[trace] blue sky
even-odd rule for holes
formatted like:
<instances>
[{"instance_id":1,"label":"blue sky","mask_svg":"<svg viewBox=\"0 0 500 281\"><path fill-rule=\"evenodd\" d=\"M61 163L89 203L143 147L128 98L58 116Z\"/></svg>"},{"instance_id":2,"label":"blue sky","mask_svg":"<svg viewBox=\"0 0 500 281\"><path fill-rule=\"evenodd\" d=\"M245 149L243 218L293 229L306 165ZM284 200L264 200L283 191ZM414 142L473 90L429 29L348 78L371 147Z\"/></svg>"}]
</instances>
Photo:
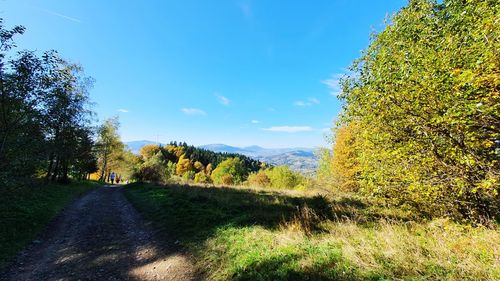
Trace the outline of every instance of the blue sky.
<instances>
[{"instance_id":1,"label":"blue sky","mask_svg":"<svg viewBox=\"0 0 500 281\"><path fill-rule=\"evenodd\" d=\"M267 147L305 147L328 146L325 135L342 106L335 96L335 81L368 44L370 32L383 29L384 18L400 9L407 2L398 0L261 1L183 0L173 1L63 0L0 0L0 17L4 18L7 28L22 23L28 31L17 39L19 48L43 51L51 49L58 50L65 59L83 64L87 75L92 76L96 82L90 94L100 121L118 114L121 122L120 133L124 141L148 139L166 142L173 140L184 141L196 145L219 143L241 146L256 145Z\"/></svg>"}]
</instances>

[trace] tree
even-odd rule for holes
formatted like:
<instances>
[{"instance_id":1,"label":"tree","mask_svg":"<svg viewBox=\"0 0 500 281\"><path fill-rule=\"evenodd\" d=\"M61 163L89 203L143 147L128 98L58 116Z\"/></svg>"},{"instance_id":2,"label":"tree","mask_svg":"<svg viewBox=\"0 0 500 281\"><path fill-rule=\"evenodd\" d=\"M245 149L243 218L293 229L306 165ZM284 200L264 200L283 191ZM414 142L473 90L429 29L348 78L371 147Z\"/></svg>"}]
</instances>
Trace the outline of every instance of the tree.
<instances>
[{"instance_id":1,"label":"tree","mask_svg":"<svg viewBox=\"0 0 500 281\"><path fill-rule=\"evenodd\" d=\"M499 68L498 52L500 48L498 20L500 5L495 0L446 0L441 3L428 0L411 0L408 5L395 15L383 31L374 37L369 47L351 68L352 74L343 79L341 99L345 102L341 123L348 124L356 123L359 129L356 135L357 146L362 148L356 156L359 166L358 184L365 193L380 197L396 204L404 204L429 215L441 215L480 220L498 216L500 171L499 160L500 121Z\"/></svg>"},{"instance_id":2,"label":"tree","mask_svg":"<svg viewBox=\"0 0 500 281\"><path fill-rule=\"evenodd\" d=\"M176 172L178 176L182 176L185 173L192 170L193 166L192 161L183 154L184 155L181 155L178 162L176 166Z\"/></svg>"},{"instance_id":3,"label":"tree","mask_svg":"<svg viewBox=\"0 0 500 281\"><path fill-rule=\"evenodd\" d=\"M160 146L156 144L146 144L140 148L139 154L140 154L144 161L146 161L150 158L157 154L159 151L160 153Z\"/></svg>"},{"instance_id":4,"label":"tree","mask_svg":"<svg viewBox=\"0 0 500 281\"><path fill-rule=\"evenodd\" d=\"M106 120L98 129L98 138L96 144L98 154L100 174L99 180L102 181L108 180L106 176L109 174L109 164L112 158L113 153L120 149L123 149L123 145L121 142L118 134L119 122L117 116Z\"/></svg>"},{"instance_id":5,"label":"tree","mask_svg":"<svg viewBox=\"0 0 500 281\"><path fill-rule=\"evenodd\" d=\"M163 154L158 150L157 153L147 158L141 166L140 171L141 177L140 175L140 180L142 180L159 183L160 182L165 182L167 179L167 175L169 171L167 171L167 161L163 158Z\"/></svg>"},{"instance_id":6,"label":"tree","mask_svg":"<svg viewBox=\"0 0 500 281\"><path fill-rule=\"evenodd\" d=\"M211 177L214 183L219 184L228 184L229 180L227 176L231 176L231 183L238 184L244 181L245 177L249 174L245 168L243 161L237 157L235 158L229 158L221 162L212 172ZM224 183L224 175L226 178L226 183Z\"/></svg>"},{"instance_id":7,"label":"tree","mask_svg":"<svg viewBox=\"0 0 500 281\"><path fill-rule=\"evenodd\" d=\"M205 168L205 173L207 176L211 176L213 169L213 167L211 163L209 163Z\"/></svg>"},{"instance_id":8,"label":"tree","mask_svg":"<svg viewBox=\"0 0 500 281\"><path fill-rule=\"evenodd\" d=\"M271 180L263 170L260 171L256 173L252 173L249 175L247 180L248 182L251 186L264 187L269 187L271 184Z\"/></svg>"},{"instance_id":9,"label":"tree","mask_svg":"<svg viewBox=\"0 0 500 281\"><path fill-rule=\"evenodd\" d=\"M46 138L48 141L48 147L50 152L46 178L55 181L67 182L70 169L78 156L75 152L81 138L90 139L92 132L90 129L90 120L91 112L87 109L88 101L88 90L92 83L91 79L82 75L83 70L80 66L66 62L53 52L44 53L43 61L44 73L43 81L45 94L44 100L45 106L43 111L46 131ZM83 146L88 149L87 154L91 153L91 147ZM87 136L82 136L82 134L87 134Z\"/></svg>"},{"instance_id":10,"label":"tree","mask_svg":"<svg viewBox=\"0 0 500 281\"><path fill-rule=\"evenodd\" d=\"M357 177L359 173L359 166L357 152L359 149L356 142L356 131L357 127L355 121L348 124L338 127L335 132L335 140L333 148L333 155L331 163L332 177L335 184L342 190L354 191L358 188Z\"/></svg>"},{"instance_id":11,"label":"tree","mask_svg":"<svg viewBox=\"0 0 500 281\"><path fill-rule=\"evenodd\" d=\"M206 175L204 171L199 171L201 172L196 173L194 178L194 182L197 183L210 183L211 181L210 177Z\"/></svg>"},{"instance_id":12,"label":"tree","mask_svg":"<svg viewBox=\"0 0 500 281\"><path fill-rule=\"evenodd\" d=\"M272 168L264 171L268 177L270 181L270 186L274 188L295 188L304 183L304 177L299 174L292 171L290 169L288 166L277 166Z\"/></svg>"},{"instance_id":13,"label":"tree","mask_svg":"<svg viewBox=\"0 0 500 281\"><path fill-rule=\"evenodd\" d=\"M205 167L204 166L201 162L197 161L194 163L194 167L197 172L204 171Z\"/></svg>"},{"instance_id":14,"label":"tree","mask_svg":"<svg viewBox=\"0 0 500 281\"><path fill-rule=\"evenodd\" d=\"M92 131L90 127L90 118L92 113L88 109L88 90L91 85L91 79L83 75L83 70L80 66L66 62L54 51L44 53L40 58L35 52L27 51L18 52L16 56L10 59L7 56L15 46L13 36L24 33L24 27L17 26L10 30L4 29L2 18L0 20L0 182L5 183L13 179L21 179L30 177L45 171L47 179L68 182L70 173L87 166L84 170L91 170L92 162L92 146L89 142L92 138Z\"/></svg>"}]
</instances>

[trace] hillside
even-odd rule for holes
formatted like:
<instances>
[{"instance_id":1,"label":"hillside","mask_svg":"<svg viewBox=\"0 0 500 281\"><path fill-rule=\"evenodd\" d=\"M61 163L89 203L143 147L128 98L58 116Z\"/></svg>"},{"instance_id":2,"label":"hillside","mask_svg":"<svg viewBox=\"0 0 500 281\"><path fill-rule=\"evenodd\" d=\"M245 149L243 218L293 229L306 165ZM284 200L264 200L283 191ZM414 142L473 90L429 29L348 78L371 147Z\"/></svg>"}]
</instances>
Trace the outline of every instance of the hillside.
<instances>
[{"instance_id":1,"label":"hillside","mask_svg":"<svg viewBox=\"0 0 500 281\"><path fill-rule=\"evenodd\" d=\"M264 148L256 145L244 147L239 147L222 144L210 144L199 146L199 148L221 153L240 154L275 166L284 165L289 166L292 170L304 173L313 173L317 168L319 159L314 153L314 148L308 148L299 147L293 148ZM148 144L156 144L156 142L147 140L141 140L137 141L124 142L127 146L134 154L138 154L141 147Z\"/></svg>"},{"instance_id":2,"label":"hillside","mask_svg":"<svg viewBox=\"0 0 500 281\"><path fill-rule=\"evenodd\" d=\"M284 165L289 166L292 170L304 173L310 173L315 171L318 165L318 158L314 153L314 149L310 148L264 148L259 146L237 147L221 144L202 145L199 147L209 150L217 152L235 153L242 154L272 165Z\"/></svg>"}]
</instances>

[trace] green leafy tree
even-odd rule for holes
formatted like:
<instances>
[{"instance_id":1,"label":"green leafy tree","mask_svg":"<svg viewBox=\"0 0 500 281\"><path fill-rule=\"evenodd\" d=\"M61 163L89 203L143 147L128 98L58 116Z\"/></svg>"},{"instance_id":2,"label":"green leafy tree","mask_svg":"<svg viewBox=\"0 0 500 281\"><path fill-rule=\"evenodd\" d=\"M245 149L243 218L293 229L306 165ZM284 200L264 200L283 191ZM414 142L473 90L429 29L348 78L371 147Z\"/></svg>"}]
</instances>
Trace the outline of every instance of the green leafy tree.
<instances>
[{"instance_id":1,"label":"green leafy tree","mask_svg":"<svg viewBox=\"0 0 500 281\"><path fill-rule=\"evenodd\" d=\"M187 171L182 175L183 180L187 182L191 181L195 179L195 171L191 170Z\"/></svg>"},{"instance_id":2,"label":"green leafy tree","mask_svg":"<svg viewBox=\"0 0 500 281\"><path fill-rule=\"evenodd\" d=\"M210 177L206 175L204 171L197 172L194 178L194 182L197 183L209 183L211 182L211 178Z\"/></svg>"},{"instance_id":3,"label":"green leafy tree","mask_svg":"<svg viewBox=\"0 0 500 281\"><path fill-rule=\"evenodd\" d=\"M264 171L268 177L270 181L270 186L274 188L296 188L303 184L305 180L303 176L298 173L291 171L288 166L277 166L272 168Z\"/></svg>"},{"instance_id":4,"label":"green leafy tree","mask_svg":"<svg viewBox=\"0 0 500 281\"><path fill-rule=\"evenodd\" d=\"M66 62L54 51L46 52L40 57L35 52L27 51L18 52L12 57L7 56L14 53L14 36L24 32L24 27L17 26L10 30L3 28L3 19L0 19L0 182L5 183L14 179L24 179L45 173L48 180L69 181L69 174L80 174L92 170L94 158L92 154L92 139L93 133L90 127L91 112L88 108L88 90L92 83L91 79L83 75L82 67Z\"/></svg>"},{"instance_id":5,"label":"green leafy tree","mask_svg":"<svg viewBox=\"0 0 500 281\"><path fill-rule=\"evenodd\" d=\"M394 16L383 32L374 36L370 45L352 67L352 74L343 79L341 98L345 103L341 124L356 123L359 129L356 135L356 146L362 148L356 156L359 167L358 184L365 193L380 197L396 204L404 204L427 214L452 216L458 218L486 219L499 215L499 183L500 97L499 93L500 69L499 51L500 47L498 18L500 6L496 0L446 0L441 3L428 0L413 0Z\"/></svg>"},{"instance_id":6,"label":"green leafy tree","mask_svg":"<svg viewBox=\"0 0 500 281\"><path fill-rule=\"evenodd\" d=\"M168 180L174 176L175 176L176 172L176 163L169 161L168 161L166 166L165 173L166 180Z\"/></svg>"},{"instance_id":7,"label":"green leafy tree","mask_svg":"<svg viewBox=\"0 0 500 281\"><path fill-rule=\"evenodd\" d=\"M244 162L237 157L235 158L230 158L223 161L212 171L211 177L214 183L219 184L229 184L229 179L226 177L226 183L223 182L224 176L231 176L231 184L237 184L242 183L248 174L247 170L245 169Z\"/></svg>"},{"instance_id":8,"label":"green leafy tree","mask_svg":"<svg viewBox=\"0 0 500 281\"><path fill-rule=\"evenodd\" d=\"M99 166L100 174L99 181L106 181L111 171L110 168L110 163L120 154L120 150L123 150L123 145L118 134L119 122L117 117L115 117L105 121L98 129L98 138L96 143L97 153L99 161Z\"/></svg>"}]
</instances>

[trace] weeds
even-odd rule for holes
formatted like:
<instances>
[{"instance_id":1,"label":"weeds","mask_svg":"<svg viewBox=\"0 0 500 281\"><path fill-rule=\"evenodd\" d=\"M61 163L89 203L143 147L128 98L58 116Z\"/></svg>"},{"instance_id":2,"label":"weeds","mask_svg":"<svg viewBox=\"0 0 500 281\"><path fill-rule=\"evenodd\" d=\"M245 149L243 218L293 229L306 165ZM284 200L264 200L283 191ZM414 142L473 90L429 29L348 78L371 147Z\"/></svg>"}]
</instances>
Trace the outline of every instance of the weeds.
<instances>
[{"instance_id":1,"label":"weeds","mask_svg":"<svg viewBox=\"0 0 500 281\"><path fill-rule=\"evenodd\" d=\"M178 240L196 257L198 267L204 271L208 280L463 280L500 280L500 233L497 228L473 227L462 225L443 219L429 221L413 219L406 211L378 206L354 197L339 197L331 198L311 194L301 197L299 193L270 192L265 190L186 186L155 187L136 185L126 189L127 196L139 210L168 236Z\"/></svg>"}]
</instances>

